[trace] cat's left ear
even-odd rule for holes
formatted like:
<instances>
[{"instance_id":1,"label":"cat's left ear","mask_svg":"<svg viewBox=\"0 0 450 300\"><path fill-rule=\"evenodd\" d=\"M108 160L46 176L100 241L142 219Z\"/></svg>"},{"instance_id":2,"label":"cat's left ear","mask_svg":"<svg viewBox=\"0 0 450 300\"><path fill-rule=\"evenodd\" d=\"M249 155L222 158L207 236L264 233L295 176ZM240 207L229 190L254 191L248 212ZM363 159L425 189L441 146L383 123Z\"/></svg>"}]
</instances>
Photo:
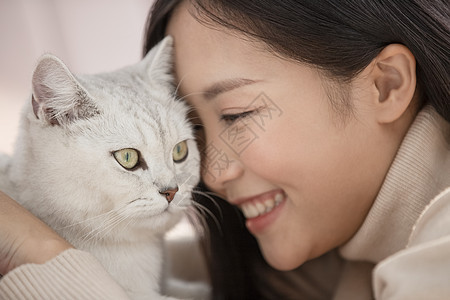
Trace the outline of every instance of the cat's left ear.
<instances>
[{"instance_id":1,"label":"cat's left ear","mask_svg":"<svg viewBox=\"0 0 450 300\"><path fill-rule=\"evenodd\" d=\"M170 89L174 88L174 80L172 72L173 70L173 39L171 36L167 36L150 50L146 55L141 62L144 66L150 83L153 83L157 85L166 87Z\"/></svg>"},{"instance_id":2,"label":"cat's left ear","mask_svg":"<svg viewBox=\"0 0 450 300\"><path fill-rule=\"evenodd\" d=\"M67 124L78 119L85 119L100 112L86 91L72 74L63 62L54 55L46 54L41 57L34 71L32 79L32 104L34 113L37 118L43 120L52 125L58 125Z\"/></svg>"}]
</instances>

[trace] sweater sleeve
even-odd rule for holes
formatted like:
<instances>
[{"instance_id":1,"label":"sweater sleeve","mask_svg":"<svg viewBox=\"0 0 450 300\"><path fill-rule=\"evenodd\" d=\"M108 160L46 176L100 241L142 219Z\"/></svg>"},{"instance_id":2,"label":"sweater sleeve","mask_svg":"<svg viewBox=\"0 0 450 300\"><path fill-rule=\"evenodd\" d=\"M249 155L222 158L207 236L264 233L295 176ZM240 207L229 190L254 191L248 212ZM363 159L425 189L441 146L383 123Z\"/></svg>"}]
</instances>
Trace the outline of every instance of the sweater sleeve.
<instances>
[{"instance_id":1,"label":"sweater sleeve","mask_svg":"<svg viewBox=\"0 0 450 300\"><path fill-rule=\"evenodd\" d=\"M110 276L96 259L89 253L74 249L69 249L44 264L29 264L23 265L11 271L0 280L0 299L99 299L129 299L125 292Z\"/></svg>"}]
</instances>

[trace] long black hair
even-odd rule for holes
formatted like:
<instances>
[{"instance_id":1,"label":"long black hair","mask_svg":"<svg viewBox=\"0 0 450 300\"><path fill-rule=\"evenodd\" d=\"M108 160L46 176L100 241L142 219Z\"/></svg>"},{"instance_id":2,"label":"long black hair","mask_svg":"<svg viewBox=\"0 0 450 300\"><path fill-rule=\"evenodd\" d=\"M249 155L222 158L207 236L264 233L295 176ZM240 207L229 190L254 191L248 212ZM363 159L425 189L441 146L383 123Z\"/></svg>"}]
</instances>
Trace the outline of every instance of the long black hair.
<instances>
[{"instance_id":1,"label":"long black hair","mask_svg":"<svg viewBox=\"0 0 450 300\"><path fill-rule=\"evenodd\" d=\"M288 0L281 1L266 0L189 0L193 3L195 17L204 22L234 30L265 43L270 51L287 58L316 66L331 77L343 82L349 82L358 74L389 44L396 43L405 45L415 57L418 90L422 104L431 104L446 120L450 121L450 6L447 0ZM196 200L210 209L220 222L219 227L213 218L205 216L211 236L205 245L213 288L213 299L266 299L289 298L289 290L295 290L297 284L289 280L289 272L278 272L272 269L264 262L255 240L246 229L239 212L225 201L216 198L216 204L204 197ZM144 49L145 54L164 37L167 23L174 8L179 4L180 0L156 0L148 18ZM270 291L270 286L276 279L283 278L281 285L287 294L275 294ZM333 254L329 254L329 263L339 264ZM327 290L317 298L331 297ZM321 290L320 284L309 281L309 288L314 285ZM329 277L328 281L333 282L336 278Z\"/></svg>"}]
</instances>

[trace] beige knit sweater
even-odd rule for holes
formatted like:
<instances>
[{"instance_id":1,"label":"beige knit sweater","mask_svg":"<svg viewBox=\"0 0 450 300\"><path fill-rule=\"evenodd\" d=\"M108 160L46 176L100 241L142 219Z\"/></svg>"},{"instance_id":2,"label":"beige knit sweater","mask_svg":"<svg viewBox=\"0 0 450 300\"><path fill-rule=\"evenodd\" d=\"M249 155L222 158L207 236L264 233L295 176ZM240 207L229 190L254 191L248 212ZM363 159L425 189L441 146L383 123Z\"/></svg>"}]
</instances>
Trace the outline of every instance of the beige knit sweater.
<instances>
[{"instance_id":1,"label":"beige knit sweater","mask_svg":"<svg viewBox=\"0 0 450 300\"><path fill-rule=\"evenodd\" d=\"M450 188L450 124L442 118L430 107L426 107L418 115L401 146L377 198L364 223L354 237L338 250L346 262L334 299L450 299ZM23 265L8 273L0 282L0 299L127 299L126 294L108 275L102 267L90 254L77 250L67 250L52 260L42 265Z\"/></svg>"},{"instance_id":2,"label":"beige knit sweater","mask_svg":"<svg viewBox=\"0 0 450 300\"><path fill-rule=\"evenodd\" d=\"M407 134L387 175L380 192L362 226L351 240L339 249L342 256L347 261L334 299L450 299L450 146L450 123L446 122L432 107L425 107L418 115Z\"/></svg>"}]
</instances>

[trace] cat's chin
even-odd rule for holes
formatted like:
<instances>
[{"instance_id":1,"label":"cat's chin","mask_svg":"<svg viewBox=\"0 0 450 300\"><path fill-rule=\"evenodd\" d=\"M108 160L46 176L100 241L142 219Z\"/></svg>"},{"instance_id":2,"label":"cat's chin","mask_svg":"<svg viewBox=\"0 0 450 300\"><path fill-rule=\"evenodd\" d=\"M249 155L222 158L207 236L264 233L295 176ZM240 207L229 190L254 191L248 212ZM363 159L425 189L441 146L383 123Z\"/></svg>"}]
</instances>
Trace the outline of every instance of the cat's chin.
<instances>
[{"instance_id":1,"label":"cat's chin","mask_svg":"<svg viewBox=\"0 0 450 300\"><path fill-rule=\"evenodd\" d=\"M182 217L185 210L185 208L168 206L168 207L157 213L153 208L153 210L145 211L141 210L137 215L133 216L134 222L134 226L138 228L157 233L161 233L166 231L170 229L181 220Z\"/></svg>"}]
</instances>

